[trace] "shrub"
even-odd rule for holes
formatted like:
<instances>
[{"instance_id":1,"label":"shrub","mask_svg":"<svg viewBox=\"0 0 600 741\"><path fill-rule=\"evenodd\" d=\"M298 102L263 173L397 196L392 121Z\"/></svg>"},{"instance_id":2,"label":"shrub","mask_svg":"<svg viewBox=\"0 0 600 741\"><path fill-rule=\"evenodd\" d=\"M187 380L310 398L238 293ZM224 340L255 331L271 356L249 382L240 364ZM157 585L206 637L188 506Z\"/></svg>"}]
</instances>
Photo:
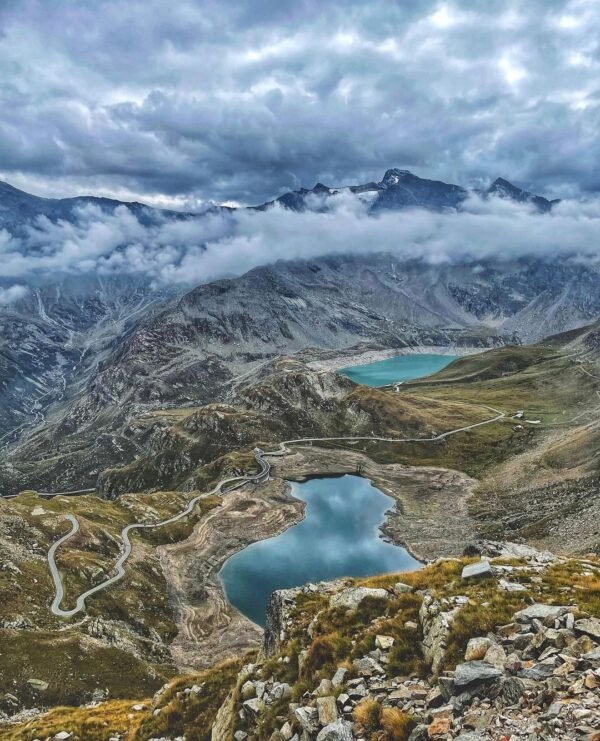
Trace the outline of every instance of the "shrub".
<instances>
[{"instance_id":1,"label":"shrub","mask_svg":"<svg viewBox=\"0 0 600 741\"><path fill-rule=\"evenodd\" d=\"M421 676L426 674L420 648L420 641L409 635L404 634L397 638L389 654L388 671L393 675L408 676L414 673Z\"/></svg>"},{"instance_id":2,"label":"shrub","mask_svg":"<svg viewBox=\"0 0 600 741\"><path fill-rule=\"evenodd\" d=\"M412 731L417 726L417 721L415 717L403 712L397 708L384 707L381 713L381 725L386 734L387 738L391 741L407 741Z\"/></svg>"},{"instance_id":3,"label":"shrub","mask_svg":"<svg viewBox=\"0 0 600 741\"><path fill-rule=\"evenodd\" d=\"M313 677L318 672L327 668L335 668L334 665L338 659L343 659L350 653L351 647L351 643L350 639L336 632L323 636L319 636L312 642L302 668L302 675L305 677Z\"/></svg>"},{"instance_id":4,"label":"shrub","mask_svg":"<svg viewBox=\"0 0 600 741\"><path fill-rule=\"evenodd\" d=\"M381 706L374 698L367 697L360 702L353 710L353 716L355 720L362 725L364 729L370 732L380 728L381 710Z\"/></svg>"}]
</instances>

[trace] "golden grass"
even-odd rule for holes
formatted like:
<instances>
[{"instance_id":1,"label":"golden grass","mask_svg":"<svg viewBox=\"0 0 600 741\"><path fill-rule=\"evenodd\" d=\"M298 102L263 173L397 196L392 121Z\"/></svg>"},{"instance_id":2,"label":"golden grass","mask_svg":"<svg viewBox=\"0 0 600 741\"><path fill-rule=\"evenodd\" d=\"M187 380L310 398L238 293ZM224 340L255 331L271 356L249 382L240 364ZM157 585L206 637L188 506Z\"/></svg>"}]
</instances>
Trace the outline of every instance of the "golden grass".
<instances>
[{"instance_id":1,"label":"golden grass","mask_svg":"<svg viewBox=\"0 0 600 741\"><path fill-rule=\"evenodd\" d=\"M315 638L308 649L308 653L303 664L301 673L303 677L315 679L321 675L331 673L335 670L336 662L340 661L349 655L351 648L351 640L347 635L343 635L339 630L326 635Z\"/></svg>"},{"instance_id":2,"label":"golden grass","mask_svg":"<svg viewBox=\"0 0 600 741\"><path fill-rule=\"evenodd\" d=\"M397 708L383 707L381 714L381 725L387 738L391 741L406 741L417 724L415 717L409 714L403 712Z\"/></svg>"},{"instance_id":3,"label":"golden grass","mask_svg":"<svg viewBox=\"0 0 600 741\"><path fill-rule=\"evenodd\" d=\"M368 697L360 701L354 709L352 714L355 721L361 724L365 730L371 732L377 729L380 725L381 711L382 707L374 698Z\"/></svg>"},{"instance_id":4,"label":"golden grass","mask_svg":"<svg viewBox=\"0 0 600 741\"><path fill-rule=\"evenodd\" d=\"M130 738L134 738L143 719L151 715L147 709L141 712L131 710L134 704L143 704L148 707L149 700L112 700L104 703L95 708L79 707L58 707L26 724L0 728L0 741L32 741L37 738L44 739L53 736L62 731L66 731L85 741L106 741L110 736L119 734Z\"/></svg>"},{"instance_id":5,"label":"golden grass","mask_svg":"<svg viewBox=\"0 0 600 741\"><path fill-rule=\"evenodd\" d=\"M406 741L417 723L414 717L396 708L384 707L373 698L369 697L362 700L354 709L352 714L354 721L358 723L371 738L382 738L381 734L383 730L383 738L392 741Z\"/></svg>"},{"instance_id":6,"label":"golden grass","mask_svg":"<svg viewBox=\"0 0 600 741\"><path fill-rule=\"evenodd\" d=\"M151 714L143 718L130 741L145 741L150 738L185 736L186 741L209 741L212 727L216 714L230 692L235 686L238 673L241 669L242 661L227 661L198 674L182 676L170 683L168 688L160 697L156 706L160 711L157 715ZM183 693L184 689L198 684L203 690L199 693Z\"/></svg>"},{"instance_id":7,"label":"golden grass","mask_svg":"<svg viewBox=\"0 0 600 741\"><path fill-rule=\"evenodd\" d=\"M209 741L216 713L235 684L242 661L227 661L201 673L181 676L171 681L153 705L151 699L135 699L111 700L94 707L58 707L28 723L9 726L0 729L0 741L29 741L50 738L61 731L66 731L82 741L106 741L112 735L120 735L130 741L146 741L151 738L165 736L185 736L188 741ZM199 693L183 691L198 684L203 690ZM133 705L143 705L143 710L133 710Z\"/></svg>"}]
</instances>

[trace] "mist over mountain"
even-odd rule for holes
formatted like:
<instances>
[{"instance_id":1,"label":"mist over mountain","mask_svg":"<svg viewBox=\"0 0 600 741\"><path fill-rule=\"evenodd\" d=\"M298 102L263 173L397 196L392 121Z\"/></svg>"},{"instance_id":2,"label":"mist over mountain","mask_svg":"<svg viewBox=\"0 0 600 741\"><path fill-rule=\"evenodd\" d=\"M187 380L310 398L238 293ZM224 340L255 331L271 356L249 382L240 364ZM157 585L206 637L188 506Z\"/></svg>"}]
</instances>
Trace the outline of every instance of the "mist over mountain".
<instances>
[{"instance_id":1,"label":"mist over mountain","mask_svg":"<svg viewBox=\"0 0 600 741\"><path fill-rule=\"evenodd\" d=\"M600 206L598 202L550 201L517 188L500 179L485 191L469 191L459 186L420 178L405 170L390 169L380 182L348 187L317 186L297 191L255 208L212 208L200 214L161 211L140 204L85 197L59 200L41 199L4 186L0 194L0 252L3 264L0 286L4 302L22 294L6 292L32 278L46 280L59 273L138 274L157 284L194 284L232 275L280 259L308 259L333 254L385 251L402 258L439 262L501 254L508 257L564 254L596 257Z\"/></svg>"},{"instance_id":2,"label":"mist over mountain","mask_svg":"<svg viewBox=\"0 0 600 741\"><path fill-rule=\"evenodd\" d=\"M134 348L145 348L134 366L142 371L123 370L123 388L101 394L115 399L131 393L154 403L193 401L198 394L179 377L202 379L209 368L203 400L219 395L220 384L258 359L307 347L341 347L369 339L392 345L406 335L416 336L430 328L459 330L479 326L527 341L583 324L600 314L597 292L600 208L597 202L549 201L498 178L487 190L475 192L456 185L420 178L405 170L388 169L381 180L351 187L316 185L252 208L213 208L197 214L159 210L140 204L85 197L59 200L34 197L4 184L0 190L0 321L2 325L0 425L4 443L14 440L19 431L44 421L47 408L76 399L101 378L109 377ZM189 292L194 286L221 282ZM171 381L159 381L165 370Z\"/></svg>"}]
</instances>

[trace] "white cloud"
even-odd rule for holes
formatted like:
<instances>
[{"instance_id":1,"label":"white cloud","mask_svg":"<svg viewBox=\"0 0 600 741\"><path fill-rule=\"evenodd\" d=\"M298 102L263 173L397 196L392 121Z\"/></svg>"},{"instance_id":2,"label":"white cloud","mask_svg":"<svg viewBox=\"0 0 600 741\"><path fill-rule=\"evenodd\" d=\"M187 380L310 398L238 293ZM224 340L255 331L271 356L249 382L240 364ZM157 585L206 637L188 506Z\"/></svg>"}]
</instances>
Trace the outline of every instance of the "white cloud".
<instances>
[{"instance_id":1,"label":"white cloud","mask_svg":"<svg viewBox=\"0 0 600 741\"><path fill-rule=\"evenodd\" d=\"M126 194L155 202L218 201L261 202L285 190L320 180L332 185L369 180L389 166L408 167L422 175L465 183L477 177L503 175L537 192L551 190L558 195L598 191L600 43L600 5L592 0L559 0L443 2L428 0L400 3L387 0L344 0L334 3L300 0L291 5L275 0L229 0L226 13L216 0L183 0L168 4L161 0L4 1L0 6L0 68L5 71L0 84L0 176L44 195L72 195L81 191ZM568 97L573 90L584 91L574 104Z\"/></svg>"},{"instance_id":2,"label":"white cloud","mask_svg":"<svg viewBox=\"0 0 600 741\"><path fill-rule=\"evenodd\" d=\"M25 286L16 284L6 288L0 287L0 306L12 304L27 295L29 289Z\"/></svg>"},{"instance_id":3,"label":"white cloud","mask_svg":"<svg viewBox=\"0 0 600 741\"><path fill-rule=\"evenodd\" d=\"M322 204L315 199L315 210L296 213L277 206L262 212L243 210L230 214L210 214L198 219L166 222L145 227L124 206L108 215L92 205L80 210L76 221L54 223L42 218L20 238L0 234L0 256L3 278L18 281L36 275L51 276L53 272L142 273L158 283L195 284L245 272L250 269L282 259L308 259L334 254L389 252L401 259L420 258L436 263L466 258L565 255L583 256L594 261L600 256L600 200L584 202L563 201L549 214L539 214L529 206L500 199L482 199L472 195L461 212L435 213L421 209L382 212L375 216L368 215L366 202L346 191L328 202L330 207L324 212L319 208Z\"/></svg>"}]
</instances>

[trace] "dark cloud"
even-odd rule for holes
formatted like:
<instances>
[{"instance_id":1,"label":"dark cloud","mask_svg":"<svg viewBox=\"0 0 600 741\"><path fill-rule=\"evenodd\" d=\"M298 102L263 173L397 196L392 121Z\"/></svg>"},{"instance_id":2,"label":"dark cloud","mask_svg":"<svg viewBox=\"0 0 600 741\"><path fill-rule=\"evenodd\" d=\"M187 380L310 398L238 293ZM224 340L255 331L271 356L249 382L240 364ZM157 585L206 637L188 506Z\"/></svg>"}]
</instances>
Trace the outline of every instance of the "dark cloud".
<instances>
[{"instance_id":1,"label":"dark cloud","mask_svg":"<svg viewBox=\"0 0 600 741\"><path fill-rule=\"evenodd\" d=\"M391 0L282 3L278 0L179 0L175 3L162 0L24 0L5 3L0 8L0 171L7 180L45 195L92 191L184 203L186 198L260 202L287 189L320 181L338 184L378 178L388 166L410 167L420 174L468 184L482 177L504 176L531 190L561 195L575 195L600 189L596 163L600 157L600 7L595 0L475 0L469 3L420 0L409 3Z\"/></svg>"}]
</instances>

